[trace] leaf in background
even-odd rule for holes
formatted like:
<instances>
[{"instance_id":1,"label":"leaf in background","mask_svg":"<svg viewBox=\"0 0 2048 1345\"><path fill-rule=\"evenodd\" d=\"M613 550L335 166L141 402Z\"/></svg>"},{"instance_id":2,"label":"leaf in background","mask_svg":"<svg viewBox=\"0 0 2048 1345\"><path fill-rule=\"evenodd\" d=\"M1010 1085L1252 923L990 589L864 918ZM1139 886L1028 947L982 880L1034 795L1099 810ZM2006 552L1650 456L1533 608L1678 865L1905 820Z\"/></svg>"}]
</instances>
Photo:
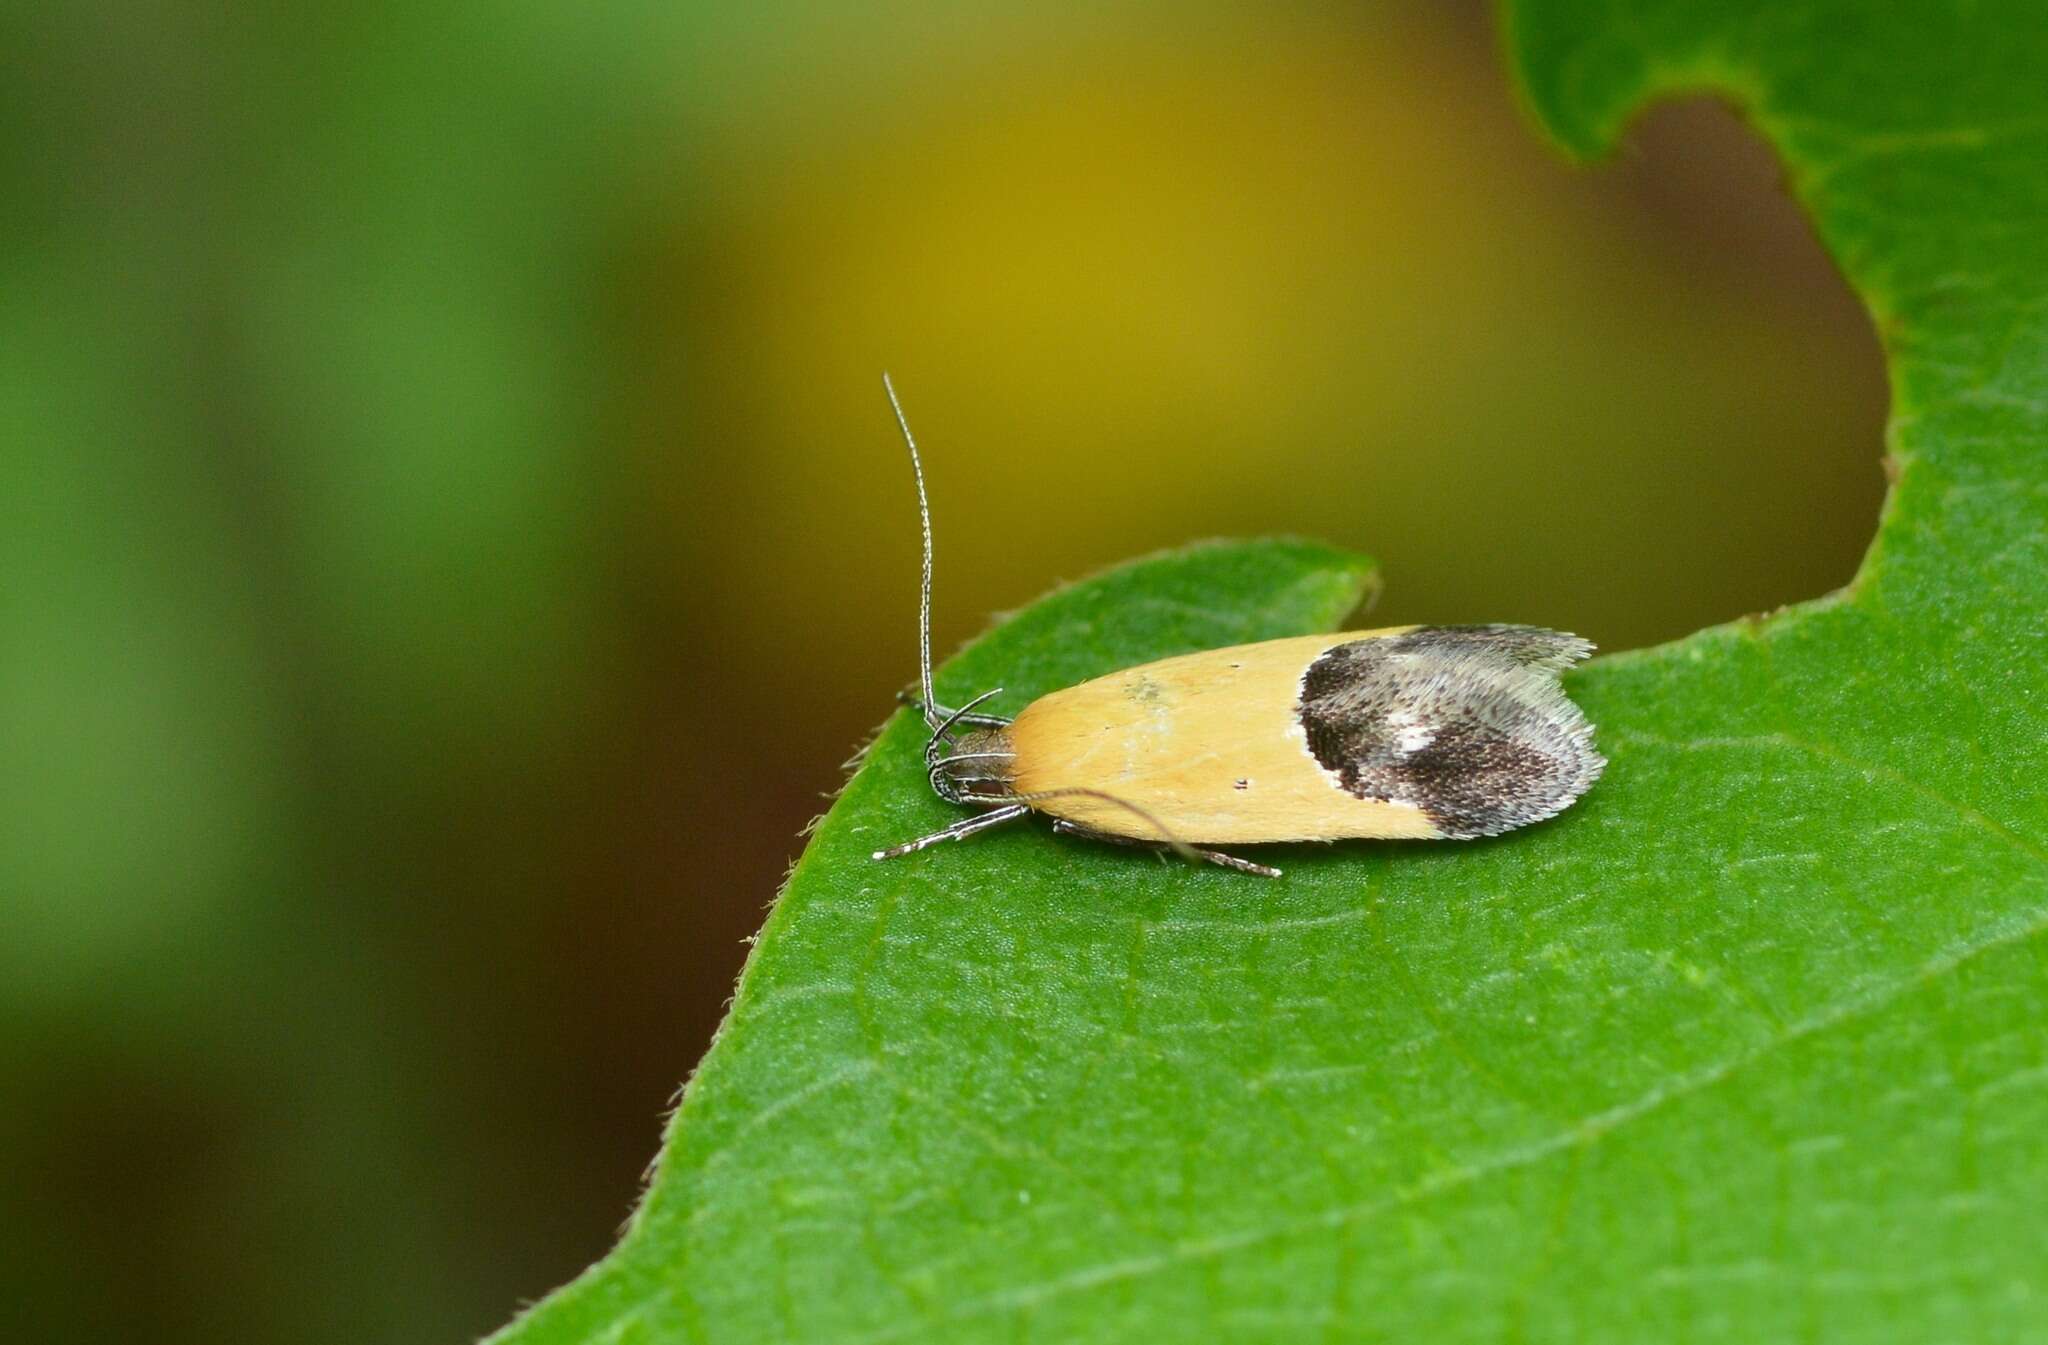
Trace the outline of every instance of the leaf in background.
<instances>
[{"instance_id":1,"label":"leaf in background","mask_svg":"<svg viewBox=\"0 0 2048 1345\"><path fill-rule=\"evenodd\" d=\"M1824 238L1881 320L1892 360L1894 490L1866 566L1849 593L1591 666L1571 682L1613 764L1593 794L1558 821L1486 843L1281 851L1288 878L1274 884L1017 831L876 866L866 852L949 816L922 786L917 725L899 715L818 832L754 951L727 1024L685 1095L653 1184L620 1249L501 1335L501 1342L1298 1339L2009 1339L2041 1327L2048 1236L2047 777L2048 497L2040 461L2048 420L2048 30L2023 6L1945 7L1530 1L1514 8L1508 44L1537 115L1574 152L1604 150L1644 99L1677 89L1726 91L1779 149ZM1205 548L1140 563L1045 599L959 657L941 677L951 697L1003 681L1014 709L1035 693L1144 658L1327 625L1351 605L1364 571L1327 551L1276 544Z\"/></svg>"}]
</instances>

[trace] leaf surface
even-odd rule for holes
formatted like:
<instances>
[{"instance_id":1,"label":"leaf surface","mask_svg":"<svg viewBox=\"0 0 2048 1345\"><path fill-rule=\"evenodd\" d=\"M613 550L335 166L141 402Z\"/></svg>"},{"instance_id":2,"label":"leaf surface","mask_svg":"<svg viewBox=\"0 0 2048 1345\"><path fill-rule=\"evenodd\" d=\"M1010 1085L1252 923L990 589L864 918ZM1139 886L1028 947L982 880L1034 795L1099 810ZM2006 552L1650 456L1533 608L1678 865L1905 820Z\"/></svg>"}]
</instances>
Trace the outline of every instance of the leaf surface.
<instances>
[{"instance_id":1,"label":"leaf surface","mask_svg":"<svg viewBox=\"0 0 2048 1345\"><path fill-rule=\"evenodd\" d=\"M1570 152L1600 153L1648 98L1679 90L1725 93L1778 148L1825 241L1879 318L1893 375L1892 492L1866 565L1849 592L1591 665L1568 680L1612 763L1595 791L1559 820L1485 843L1280 849L1277 884L1016 830L878 866L867 853L953 817L923 786L918 725L899 714L817 832L762 933L723 1031L685 1093L649 1192L619 1250L500 1336L519 1345L580 1341L1718 1340L2013 1339L2048 1332L2048 802L2048 172L2048 27L2028 8L1526 0L1509 15L1508 51L1535 114ZM1303 543L1206 546L1137 563L1049 597L992 632L943 670L942 698L1005 684L1003 706L1119 666L1197 648L1329 627L1368 585L1364 563Z\"/></svg>"}]
</instances>

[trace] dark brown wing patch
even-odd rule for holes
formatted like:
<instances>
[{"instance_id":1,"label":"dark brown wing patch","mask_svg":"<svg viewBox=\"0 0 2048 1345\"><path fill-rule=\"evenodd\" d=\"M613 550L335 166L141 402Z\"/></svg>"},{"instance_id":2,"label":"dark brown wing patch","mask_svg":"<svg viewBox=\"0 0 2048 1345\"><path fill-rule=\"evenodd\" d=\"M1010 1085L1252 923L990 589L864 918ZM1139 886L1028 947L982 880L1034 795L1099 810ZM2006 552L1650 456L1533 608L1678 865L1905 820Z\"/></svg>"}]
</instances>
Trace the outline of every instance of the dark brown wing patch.
<instances>
[{"instance_id":1,"label":"dark brown wing patch","mask_svg":"<svg viewBox=\"0 0 2048 1345\"><path fill-rule=\"evenodd\" d=\"M1561 632L1511 625L1418 627L1401 635L1355 641L1332 647L1304 672L1297 711L1310 753L1339 787L1357 797L1416 806L1448 837L1464 839L1496 834L1557 814L1590 787L1606 763L1593 748L1591 726L1558 685L1558 673L1591 652L1591 643Z\"/></svg>"}]
</instances>

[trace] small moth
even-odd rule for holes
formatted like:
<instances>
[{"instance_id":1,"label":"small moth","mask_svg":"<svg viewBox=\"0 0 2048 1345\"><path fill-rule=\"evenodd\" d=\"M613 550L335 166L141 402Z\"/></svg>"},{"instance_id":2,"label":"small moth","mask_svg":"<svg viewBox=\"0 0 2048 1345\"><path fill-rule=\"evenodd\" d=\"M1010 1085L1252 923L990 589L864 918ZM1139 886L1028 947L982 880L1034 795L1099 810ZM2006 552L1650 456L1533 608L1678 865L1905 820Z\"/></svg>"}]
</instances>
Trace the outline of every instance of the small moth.
<instances>
[{"instance_id":1,"label":"small moth","mask_svg":"<svg viewBox=\"0 0 2048 1345\"><path fill-rule=\"evenodd\" d=\"M931 834L874 853L875 860L894 858L1043 812L1059 834L1166 849L1248 873L1278 878L1279 870L1206 846L1367 838L1466 839L1490 836L1552 817L1585 793L1604 769L1587 720L1559 685L1559 674L1592 652L1593 644L1571 634L1521 625L1408 626L1280 639L1166 658L1040 696L1011 719L976 710L1002 689L986 691L954 710L934 701L930 641L932 533L921 460L892 382L885 387L909 451L918 495L923 548L919 644L928 779L942 800L983 811Z\"/></svg>"}]
</instances>

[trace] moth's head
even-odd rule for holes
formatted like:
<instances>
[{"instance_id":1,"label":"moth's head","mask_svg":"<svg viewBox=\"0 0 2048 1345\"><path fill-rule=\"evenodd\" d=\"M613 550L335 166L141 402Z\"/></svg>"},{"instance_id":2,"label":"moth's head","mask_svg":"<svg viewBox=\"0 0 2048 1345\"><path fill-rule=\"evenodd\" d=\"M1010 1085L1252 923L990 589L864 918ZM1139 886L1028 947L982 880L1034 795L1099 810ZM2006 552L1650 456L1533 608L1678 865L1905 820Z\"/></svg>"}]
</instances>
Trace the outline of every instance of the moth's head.
<instances>
[{"instance_id":1,"label":"moth's head","mask_svg":"<svg viewBox=\"0 0 2048 1345\"><path fill-rule=\"evenodd\" d=\"M964 803L1005 799L1014 793L1014 753L1007 728L975 728L948 740L934 738L930 776L933 789L949 802Z\"/></svg>"}]
</instances>

